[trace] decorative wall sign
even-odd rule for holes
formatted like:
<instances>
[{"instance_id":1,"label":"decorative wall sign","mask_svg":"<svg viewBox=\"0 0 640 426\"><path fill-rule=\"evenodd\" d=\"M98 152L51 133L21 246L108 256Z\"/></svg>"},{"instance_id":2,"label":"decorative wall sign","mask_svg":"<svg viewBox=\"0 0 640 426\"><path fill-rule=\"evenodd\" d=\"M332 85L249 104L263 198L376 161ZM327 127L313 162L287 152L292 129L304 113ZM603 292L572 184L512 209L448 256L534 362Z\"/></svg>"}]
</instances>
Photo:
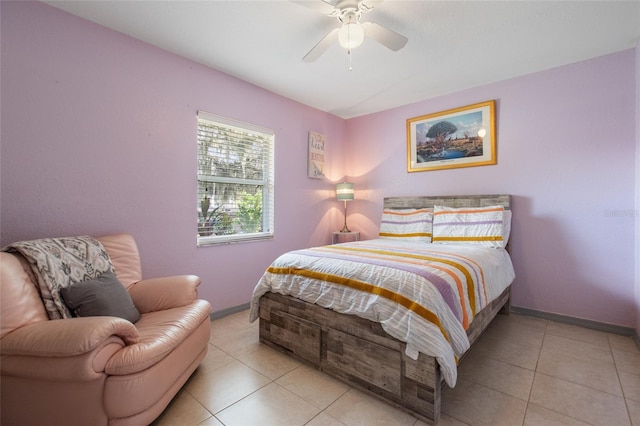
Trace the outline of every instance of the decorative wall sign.
<instances>
[{"instance_id":1,"label":"decorative wall sign","mask_svg":"<svg viewBox=\"0 0 640 426\"><path fill-rule=\"evenodd\" d=\"M407 152L408 172L425 171L496 164L495 109L495 100L485 102L412 118L407 120Z\"/></svg>"},{"instance_id":2,"label":"decorative wall sign","mask_svg":"<svg viewBox=\"0 0 640 426\"><path fill-rule=\"evenodd\" d=\"M325 157L325 144L326 140L325 135L313 131L309 131L308 146L308 177L320 179L324 177Z\"/></svg>"}]
</instances>

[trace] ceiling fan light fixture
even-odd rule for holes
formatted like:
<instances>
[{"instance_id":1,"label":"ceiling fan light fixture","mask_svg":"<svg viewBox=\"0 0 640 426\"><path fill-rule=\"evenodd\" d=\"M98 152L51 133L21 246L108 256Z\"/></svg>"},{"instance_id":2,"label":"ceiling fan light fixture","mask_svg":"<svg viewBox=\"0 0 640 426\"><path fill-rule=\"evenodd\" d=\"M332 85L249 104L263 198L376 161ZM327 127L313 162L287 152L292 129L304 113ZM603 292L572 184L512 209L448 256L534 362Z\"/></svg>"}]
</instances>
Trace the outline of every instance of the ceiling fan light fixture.
<instances>
[{"instance_id":1,"label":"ceiling fan light fixture","mask_svg":"<svg viewBox=\"0 0 640 426\"><path fill-rule=\"evenodd\" d=\"M350 21L344 23L340 29L338 35L338 39L340 46L345 49L350 50L359 46L363 43L364 39L364 29L361 23L357 21Z\"/></svg>"},{"instance_id":2,"label":"ceiling fan light fixture","mask_svg":"<svg viewBox=\"0 0 640 426\"><path fill-rule=\"evenodd\" d=\"M334 28L326 35L303 57L303 61L308 63L316 61L338 38L339 45L349 53L349 61L351 65L351 51L363 43L365 36L379 43L392 51L398 51L406 45L407 38L385 27L374 22L360 22L362 13L368 12L384 0L310 0L308 1L295 1L295 3L307 5L316 5L312 8L317 9L321 4L324 13L333 18L337 18L341 25Z\"/></svg>"}]
</instances>

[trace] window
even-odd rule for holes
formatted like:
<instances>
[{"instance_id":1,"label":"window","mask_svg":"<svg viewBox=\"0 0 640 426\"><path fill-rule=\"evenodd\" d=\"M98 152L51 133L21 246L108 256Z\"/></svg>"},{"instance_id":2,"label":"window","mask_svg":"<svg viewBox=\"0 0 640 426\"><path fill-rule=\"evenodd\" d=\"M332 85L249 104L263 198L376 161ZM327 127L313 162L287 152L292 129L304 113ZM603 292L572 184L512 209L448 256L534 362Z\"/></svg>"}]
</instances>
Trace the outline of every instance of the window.
<instances>
[{"instance_id":1,"label":"window","mask_svg":"<svg viewBox=\"0 0 640 426\"><path fill-rule=\"evenodd\" d=\"M261 127L202 112L198 112L198 146L197 239L198 245L205 245L272 238L274 229L274 131Z\"/></svg>"}]
</instances>

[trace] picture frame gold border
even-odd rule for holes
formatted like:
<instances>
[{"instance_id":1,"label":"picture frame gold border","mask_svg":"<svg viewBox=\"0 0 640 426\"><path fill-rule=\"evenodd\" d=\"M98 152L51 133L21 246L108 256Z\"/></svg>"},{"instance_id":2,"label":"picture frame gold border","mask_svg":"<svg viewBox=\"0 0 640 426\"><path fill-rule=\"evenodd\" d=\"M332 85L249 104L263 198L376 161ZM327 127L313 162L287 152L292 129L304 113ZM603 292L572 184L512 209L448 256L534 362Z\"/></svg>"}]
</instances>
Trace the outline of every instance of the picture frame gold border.
<instances>
[{"instance_id":1,"label":"picture frame gold border","mask_svg":"<svg viewBox=\"0 0 640 426\"><path fill-rule=\"evenodd\" d=\"M407 144L407 168L408 172L415 172L439 170L456 168L471 167L497 164L496 141L496 133L495 100L491 100L483 102L442 111L411 118L406 120ZM485 128L487 133L483 138L483 155L478 157L466 157L449 159L435 160L417 163L417 144L415 134L412 130L419 124L423 122L433 121L438 118L451 118L462 113L467 114L476 110L483 112L483 123L486 123ZM485 155L485 150L489 150L488 155ZM488 116L484 117L485 112ZM477 162L473 160L477 158Z\"/></svg>"}]
</instances>

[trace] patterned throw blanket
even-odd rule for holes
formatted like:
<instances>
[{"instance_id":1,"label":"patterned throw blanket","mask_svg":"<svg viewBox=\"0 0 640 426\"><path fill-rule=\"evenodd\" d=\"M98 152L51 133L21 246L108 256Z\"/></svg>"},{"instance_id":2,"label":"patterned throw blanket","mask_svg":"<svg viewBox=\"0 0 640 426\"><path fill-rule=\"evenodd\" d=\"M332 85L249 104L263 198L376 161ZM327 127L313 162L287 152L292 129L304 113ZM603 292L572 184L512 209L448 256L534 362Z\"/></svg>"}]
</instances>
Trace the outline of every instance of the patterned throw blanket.
<instances>
[{"instance_id":1,"label":"patterned throw blanket","mask_svg":"<svg viewBox=\"0 0 640 426\"><path fill-rule=\"evenodd\" d=\"M89 236L80 236L78 237L51 238L17 242L2 249L7 252L19 253L28 261L37 280L38 289L49 317L51 319L71 318L73 316L61 298L60 289L80 282L98 277L104 273L114 271L111 261L105 249L99 241Z\"/></svg>"}]
</instances>

